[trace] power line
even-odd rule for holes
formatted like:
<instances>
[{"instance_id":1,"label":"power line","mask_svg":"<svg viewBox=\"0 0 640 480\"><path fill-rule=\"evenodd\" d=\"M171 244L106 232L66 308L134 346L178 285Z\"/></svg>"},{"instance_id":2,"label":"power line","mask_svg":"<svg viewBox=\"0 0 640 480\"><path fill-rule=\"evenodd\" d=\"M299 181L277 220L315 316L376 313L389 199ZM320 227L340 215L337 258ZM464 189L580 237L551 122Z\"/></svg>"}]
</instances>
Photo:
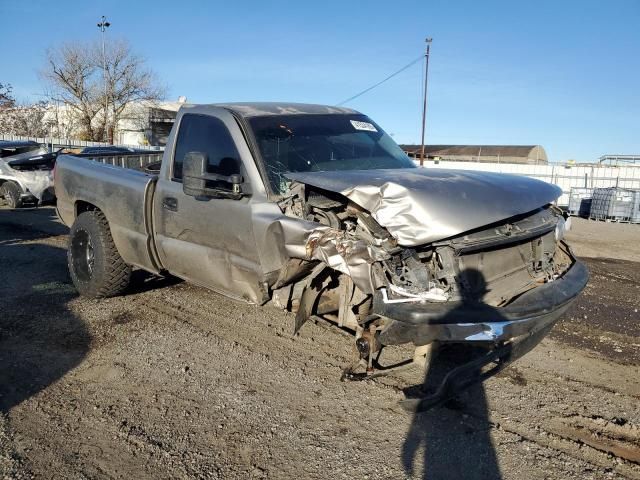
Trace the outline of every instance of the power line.
<instances>
[{"instance_id":1,"label":"power line","mask_svg":"<svg viewBox=\"0 0 640 480\"><path fill-rule=\"evenodd\" d=\"M343 101L337 104L337 106L343 105L361 96L382 84L399 74L420 61L424 58L424 55L420 55L420 56L403 67L397 71L388 76L379 82L366 89L351 97L350 97Z\"/></svg>"}]
</instances>

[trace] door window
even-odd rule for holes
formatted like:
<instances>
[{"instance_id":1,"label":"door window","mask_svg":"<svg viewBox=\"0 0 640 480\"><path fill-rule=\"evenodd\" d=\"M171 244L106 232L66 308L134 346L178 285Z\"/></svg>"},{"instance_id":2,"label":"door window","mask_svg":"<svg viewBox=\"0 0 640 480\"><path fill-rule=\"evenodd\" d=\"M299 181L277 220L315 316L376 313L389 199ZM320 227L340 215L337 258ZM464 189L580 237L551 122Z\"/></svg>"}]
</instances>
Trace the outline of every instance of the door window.
<instances>
[{"instance_id":1,"label":"door window","mask_svg":"<svg viewBox=\"0 0 640 480\"><path fill-rule=\"evenodd\" d=\"M182 166L185 155L190 152L201 152L207 155L207 172L227 176L240 173L240 157L230 133L222 121L217 117L195 114L186 114L181 119L178 132L174 157L172 179L177 180L182 180Z\"/></svg>"}]
</instances>

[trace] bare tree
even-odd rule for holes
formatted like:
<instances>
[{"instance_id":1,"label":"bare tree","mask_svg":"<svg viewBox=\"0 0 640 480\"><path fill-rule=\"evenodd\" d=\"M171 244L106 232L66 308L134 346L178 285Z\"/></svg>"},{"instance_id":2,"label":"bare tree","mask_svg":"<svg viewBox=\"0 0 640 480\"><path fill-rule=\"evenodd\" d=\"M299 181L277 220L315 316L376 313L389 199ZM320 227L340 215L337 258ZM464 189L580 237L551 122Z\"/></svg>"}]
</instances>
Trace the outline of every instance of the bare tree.
<instances>
[{"instance_id":1,"label":"bare tree","mask_svg":"<svg viewBox=\"0 0 640 480\"><path fill-rule=\"evenodd\" d=\"M9 108L13 108L15 105L15 99L12 94L12 86L9 84L4 84L0 83L0 111Z\"/></svg>"},{"instance_id":2,"label":"bare tree","mask_svg":"<svg viewBox=\"0 0 640 480\"><path fill-rule=\"evenodd\" d=\"M99 103L104 96L100 92L98 67L92 56L92 48L81 44L72 44L68 43L47 51L47 65L42 72L42 76L51 83L50 96L56 103L60 103L75 113L81 130L80 135L83 139L92 140L100 140L104 139L106 117L101 106L105 102ZM103 111L102 119L97 116Z\"/></svg>"},{"instance_id":3,"label":"bare tree","mask_svg":"<svg viewBox=\"0 0 640 480\"><path fill-rule=\"evenodd\" d=\"M143 59L132 52L130 45L124 40L107 43L105 54L106 71L103 67L102 48L98 42L90 44L67 43L47 51L47 63L41 74L51 85L51 99L74 112L84 140L103 141L107 136L112 140L118 125L119 119L130 105L141 102L154 102L164 97L164 90L160 85L152 71L146 67ZM103 87L105 79L107 88Z\"/></svg>"},{"instance_id":4,"label":"bare tree","mask_svg":"<svg viewBox=\"0 0 640 480\"><path fill-rule=\"evenodd\" d=\"M43 137L48 134L46 122L44 120L47 109L47 103L43 101L39 101L34 104L22 105L14 103L13 107L0 109L0 133L37 137Z\"/></svg>"},{"instance_id":5,"label":"bare tree","mask_svg":"<svg viewBox=\"0 0 640 480\"><path fill-rule=\"evenodd\" d=\"M153 105L165 95L164 87L160 86L154 73L146 67L143 58L131 52L129 44L123 40L112 43L106 53L107 81L107 103L112 107L111 118L111 126L110 137L113 138L116 129L123 114L127 113L129 117L139 117L147 112L149 107ZM147 108L141 109L139 105L143 105ZM137 103L137 108L132 105Z\"/></svg>"},{"instance_id":6,"label":"bare tree","mask_svg":"<svg viewBox=\"0 0 640 480\"><path fill-rule=\"evenodd\" d=\"M40 101L33 104L22 104L17 102L12 93L12 86L9 84L4 84L0 83L0 133L6 134L32 136L38 137L46 135L46 127L44 121L44 117L47 107L46 102Z\"/></svg>"}]
</instances>

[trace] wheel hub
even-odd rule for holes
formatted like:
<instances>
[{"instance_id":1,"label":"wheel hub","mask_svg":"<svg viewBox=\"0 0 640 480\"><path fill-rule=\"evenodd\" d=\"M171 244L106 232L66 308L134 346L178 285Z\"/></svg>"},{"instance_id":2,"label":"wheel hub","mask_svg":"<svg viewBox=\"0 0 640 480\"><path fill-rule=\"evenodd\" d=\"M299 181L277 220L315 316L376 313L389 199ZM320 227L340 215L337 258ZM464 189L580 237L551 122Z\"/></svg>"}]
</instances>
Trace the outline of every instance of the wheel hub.
<instances>
[{"instance_id":1,"label":"wheel hub","mask_svg":"<svg viewBox=\"0 0 640 480\"><path fill-rule=\"evenodd\" d=\"M80 281L87 282L91 280L95 263L95 254L90 235L86 230L79 230L74 236L71 245L71 254L74 273Z\"/></svg>"}]
</instances>

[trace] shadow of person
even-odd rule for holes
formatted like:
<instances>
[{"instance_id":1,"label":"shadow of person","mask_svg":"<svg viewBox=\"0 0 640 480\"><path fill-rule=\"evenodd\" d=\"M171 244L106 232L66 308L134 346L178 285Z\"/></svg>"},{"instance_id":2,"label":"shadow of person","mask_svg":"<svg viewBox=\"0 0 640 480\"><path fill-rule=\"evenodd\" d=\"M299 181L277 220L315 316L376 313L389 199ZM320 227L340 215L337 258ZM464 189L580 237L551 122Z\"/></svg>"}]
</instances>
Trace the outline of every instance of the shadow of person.
<instances>
[{"instance_id":1,"label":"shadow of person","mask_svg":"<svg viewBox=\"0 0 640 480\"><path fill-rule=\"evenodd\" d=\"M77 296L68 277L66 263L66 253L63 247L42 243L38 240L25 241L17 235L12 222L3 222L6 212L2 211L0 217L0 415L7 414L10 410L61 378L81 362L89 350L91 337L83 321L70 311L67 305L70 300Z\"/></svg>"},{"instance_id":2,"label":"shadow of person","mask_svg":"<svg viewBox=\"0 0 640 480\"><path fill-rule=\"evenodd\" d=\"M469 385L463 392L452 398L445 398L435 406L415 413L402 448L402 464L407 475L412 478L437 479L501 479L501 473L490 435L491 425L488 418L487 401L483 385L478 381ZM466 344L437 344L432 347L428 360L424 384L404 390L406 398L434 398L446 375L457 367L486 354L487 349ZM497 321L505 320L496 309L482 301L487 291L484 276L477 270L467 269L458 276L458 284L462 298L461 304L441 319L443 323L473 322L473 318L469 318L470 308L480 316L490 315ZM480 376L480 369L471 372L471 378Z\"/></svg>"}]
</instances>

